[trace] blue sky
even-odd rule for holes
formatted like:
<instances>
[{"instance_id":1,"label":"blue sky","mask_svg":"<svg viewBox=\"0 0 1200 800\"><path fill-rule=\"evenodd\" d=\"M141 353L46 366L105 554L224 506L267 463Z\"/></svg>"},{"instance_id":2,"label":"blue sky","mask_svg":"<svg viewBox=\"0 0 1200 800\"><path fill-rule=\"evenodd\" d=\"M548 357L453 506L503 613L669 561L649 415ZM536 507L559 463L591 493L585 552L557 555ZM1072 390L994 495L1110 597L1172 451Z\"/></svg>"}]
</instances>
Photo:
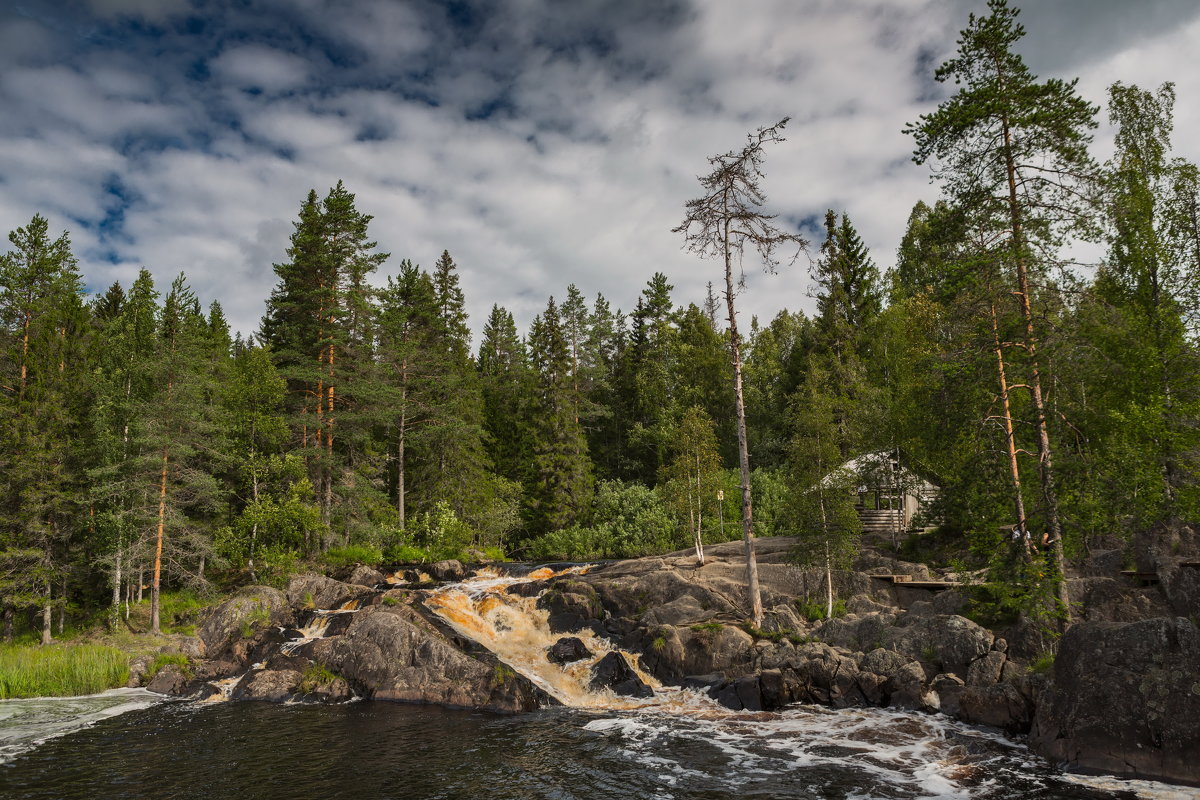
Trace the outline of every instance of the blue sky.
<instances>
[{"instance_id":1,"label":"blue sky","mask_svg":"<svg viewBox=\"0 0 1200 800\"><path fill-rule=\"evenodd\" d=\"M383 250L393 253L379 280L405 257L428 266L447 248L459 265L476 329L494 301L510 308L523 325L569 283L628 309L652 271L666 272L679 302L699 301L719 267L682 253L676 227L710 155L740 146L747 131L791 115L787 141L767 153L769 207L794 224L821 218L826 207L849 212L882 269L889 267L913 202L936 197L926 169L912 164L903 125L933 108L946 90L930 79L971 12L985 9L982 0L593 1L393 2L389 0L9 0L0 11L0 230L13 230L39 211L71 234L90 288L129 281L143 265L163 284L184 270L203 299L220 299L236 329L254 331L301 201L310 187L322 193L341 177L356 195ZM1021 51L1041 76L1080 77L1080 91L1098 105L1114 79L1153 88L1167 79L1177 82L1176 153L1200 161L1200 74L1191 62L1200 50L1200 5L1190 0L1029 0L1021 18L1029 30ZM741 303L765 320L781 308L811 309L803 260L777 276L753 276ZM1095 150L1103 158L1111 132L1102 126Z\"/></svg>"}]
</instances>

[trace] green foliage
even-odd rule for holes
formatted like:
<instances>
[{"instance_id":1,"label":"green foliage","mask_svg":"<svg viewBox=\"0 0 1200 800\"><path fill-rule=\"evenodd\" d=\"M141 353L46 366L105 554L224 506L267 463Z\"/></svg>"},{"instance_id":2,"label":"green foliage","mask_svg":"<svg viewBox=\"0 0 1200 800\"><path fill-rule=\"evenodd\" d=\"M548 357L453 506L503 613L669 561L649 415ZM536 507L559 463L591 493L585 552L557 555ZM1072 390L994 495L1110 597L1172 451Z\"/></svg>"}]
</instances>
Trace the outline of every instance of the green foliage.
<instances>
[{"instance_id":1,"label":"green foliage","mask_svg":"<svg viewBox=\"0 0 1200 800\"><path fill-rule=\"evenodd\" d=\"M409 544L393 544L384 549L382 555L382 563L391 564L414 564L426 563L432 560L428 550Z\"/></svg>"},{"instance_id":2,"label":"green foliage","mask_svg":"<svg viewBox=\"0 0 1200 800\"><path fill-rule=\"evenodd\" d=\"M240 624L240 631L242 638L251 638L269 622L270 616L270 612L264 608L255 608L244 617Z\"/></svg>"},{"instance_id":3,"label":"green foliage","mask_svg":"<svg viewBox=\"0 0 1200 800\"><path fill-rule=\"evenodd\" d=\"M383 559L382 551L375 547L360 545L348 545L340 548L333 548L325 552L322 557L326 563L335 568L343 568L361 564L369 566L378 566Z\"/></svg>"},{"instance_id":4,"label":"green foliage","mask_svg":"<svg viewBox=\"0 0 1200 800\"><path fill-rule=\"evenodd\" d=\"M715 621L710 621L702 623L693 624L690 629L697 632L708 632L713 633L718 632L725 627L722 623Z\"/></svg>"},{"instance_id":5,"label":"green foliage","mask_svg":"<svg viewBox=\"0 0 1200 800\"><path fill-rule=\"evenodd\" d=\"M399 605L400 601L394 596L389 595L382 598L381 604L385 606L392 607Z\"/></svg>"},{"instance_id":6,"label":"green foliage","mask_svg":"<svg viewBox=\"0 0 1200 800\"><path fill-rule=\"evenodd\" d=\"M0 699L21 698L44 696L70 696L90 694L125 685L129 676L128 655L111 647L95 645L58 645L47 647L20 645L0 645Z\"/></svg>"},{"instance_id":7,"label":"green foliage","mask_svg":"<svg viewBox=\"0 0 1200 800\"><path fill-rule=\"evenodd\" d=\"M498 686L508 682L516 678L516 673L509 667L501 663L494 664L492 675L492 685Z\"/></svg>"},{"instance_id":8,"label":"green foliage","mask_svg":"<svg viewBox=\"0 0 1200 800\"><path fill-rule=\"evenodd\" d=\"M1035 674L1044 674L1052 671L1055 663L1055 654L1052 652L1043 652L1035 658L1028 668L1029 672Z\"/></svg>"},{"instance_id":9,"label":"green foliage","mask_svg":"<svg viewBox=\"0 0 1200 800\"><path fill-rule=\"evenodd\" d=\"M298 687L301 694L308 695L328 686L338 679L339 677L322 664L315 662L306 667Z\"/></svg>"},{"instance_id":10,"label":"green foliage","mask_svg":"<svg viewBox=\"0 0 1200 800\"><path fill-rule=\"evenodd\" d=\"M146 680L149 681L153 679L162 668L168 665L173 665L179 667L184 674L190 676L191 672L191 665L190 660L185 654L179 653L161 653L156 655L154 659L148 667L146 674Z\"/></svg>"},{"instance_id":11,"label":"green foliage","mask_svg":"<svg viewBox=\"0 0 1200 800\"><path fill-rule=\"evenodd\" d=\"M797 611L806 619L810 621L822 620L827 618L827 603L808 598L796 600ZM833 605L833 618L846 615L846 606L844 600L836 599Z\"/></svg>"},{"instance_id":12,"label":"green foliage","mask_svg":"<svg viewBox=\"0 0 1200 800\"><path fill-rule=\"evenodd\" d=\"M436 561L451 558L467 560L466 551L475 542L476 534L469 525L458 517L447 502L439 501L429 513L415 515L411 524L405 531L415 545L427 553L430 560Z\"/></svg>"}]
</instances>

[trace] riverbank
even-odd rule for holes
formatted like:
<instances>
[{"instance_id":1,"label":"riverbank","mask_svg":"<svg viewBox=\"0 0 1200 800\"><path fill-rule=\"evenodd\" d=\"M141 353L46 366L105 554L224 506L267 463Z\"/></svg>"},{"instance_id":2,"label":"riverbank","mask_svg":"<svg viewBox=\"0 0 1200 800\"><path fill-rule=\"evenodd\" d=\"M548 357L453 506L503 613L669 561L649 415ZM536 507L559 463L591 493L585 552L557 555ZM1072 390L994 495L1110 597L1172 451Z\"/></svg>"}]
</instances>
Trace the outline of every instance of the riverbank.
<instances>
[{"instance_id":1,"label":"riverbank","mask_svg":"<svg viewBox=\"0 0 1200 800\"><path fill-rule=\"evenodd\" d=\"M515 713L569 699L530 671L559 640L584 637L590 660L553 668L580 673L587 693L605 657L609 690L619 684L688 687L740 712L774 711L794 703L817 703L838 708L874 706L935 712L1025 736L1039 753L1070 768L1183 783L1200 783L1193 764L1200 699L1200 641L1194 620L1164 615L1140 620L1100 619L1105 609L1172 608L1158 586L1111 585L1099 592L1096 576L1075 579L1092 583L1053 664L1043 656L1045 640L1027 624L991 631L962 616L963 597L952 589L913 588L948 576L876 554L866 556L840 580L848 614L832 620L808 620L802 602L816 588L815 577L788 564L789 539L759 540L760 575L767 614L762 631L744 626L742 548L737 542L712 548L703 567L687 552L619 562L584 571L549 570L513 581L494 568L451 601L433 588L465 577L455 562L390 575L359 567L341 581L314 575L294 577L286 592L251 586L220 605L198 626L187 665L165 665L148 685L156 691L200 697L336 703L359 696ZM534 654L523 661L487 642L498 633ZM611 643L637 680L596 648L596 641ZM909 575L914 581L886 580L884 576Z\"/></svg>"}]
</instances>

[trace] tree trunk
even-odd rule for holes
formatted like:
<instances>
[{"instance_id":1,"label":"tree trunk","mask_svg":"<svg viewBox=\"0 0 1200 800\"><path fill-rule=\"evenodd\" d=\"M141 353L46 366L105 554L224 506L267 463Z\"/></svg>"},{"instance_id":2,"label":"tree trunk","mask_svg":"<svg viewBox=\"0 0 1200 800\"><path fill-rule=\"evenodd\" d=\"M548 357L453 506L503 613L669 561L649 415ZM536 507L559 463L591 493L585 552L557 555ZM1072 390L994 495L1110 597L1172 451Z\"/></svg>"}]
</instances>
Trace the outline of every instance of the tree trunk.
<instances>
[{"instance_id":1,"label":"tree trunk","mask_svg":"<svg viewBox=\"0 0 1200 800\"><path fill-rule=\"evenodd\" d=\"M334 415L335 399L334 374L334 347L332 342L329 346L328 361L328 379L326 411L327 415L326 426L326 461L324 473L323 502L327 525L330 518L332 502L333 466Z\"/></svg>"},{"instance_id":2,"label":"tree trunk","mask_svg":"<svg viewBox=\"0 0 1200 800\"><path fill-rule=\"evenodd\" d=\"M398 473L397 480L397 506L400 529L404 530L406 522L405 509L406 502L405 493L406 489L405 484L406 435L407 421L407 367L406 362L402 369L401 404L397 446Z\"/></svg>"},{"instance_id":3,"label":"tree trunk","mask_svg":"<svg viewBox=\"0 0 1200 800\"><path fill-rule=\"evenodd\" d=\"M254 557L255 553L258 524L256 511L256 519L252 526L250 546L249 548L248 567L252 582L257 583L258 580L255 569ZM259 498L259 494L257 472L257 463L252 468L252 497L256 505Z\"/></svg>"},{"instance_id":4,"label":"tree trunk","mask_svg":"<svg viewBox=\"0 0 1200 800\"><path fill-rule=\"evenodd\" d=\"M42 627L41 644L44 646L50 644L52 640L52 617L51 586L48 579L45 586L45 600L42 613L43 624Z\"/></svg>"},{"instance_id":5,"label":"tree trunk","mask_svg":"<svg viewBox=\"0 0 1200 800\"><path fill-rule=\"evenodd\" d=\"M1003 118L1004 149L1009 195L1008 199L1014 256L1018 282L1018 296L1025 325L1025 347L1030 363L1029 386L1035 414L1035 426L1041 484L1056 571L1056 596L1063 615L1063 627L1069 624L1069 597L1067 585L1061 525L1058 510L1052 455L1041 383L1030 291L1023 239L1023 226L1012 150L1011 133L1008 120Z\"/></svg>"},{"instance_id":6,"label":"tree trunk","mask_svg":"<svg viewBox=\"0 0 1200 800\"><path fill-rule=\"evenodd\" d=\"M732 256L729 237L729 215L726 214L724 226L724 252L727 308L730 331L730 346L734 372L739 460L742 500L742 522L747 580L748 599L752 621L755 627L761 627L763 613L754 542L750 471L739 337L734 302L734 282L732 274Z\"/></svg>"},{"instance_id":7,"label":"tree trunk","mask_svg":"<svg viewBox=\"0 0 1200 800\"><path fill-rule=\"evenodd\" d=\"M994 339L994 346L997 360L1006 444L1009 460L1010 475L1014 492L1014 506L1019 542L1024 560L1028 561L1032 558L1028 545L1030 541L1022 492L1016 444L1009 397L1009 390L1002 348L999 336L996 310L994 304L990 308Z\"/></svg>"},{"instance_id":8,"label":"tree trunk","mask_svg":"<svg viewBox=\"0 0 1200 800\"><path fill-rule=\"evenodd\" d=\"M160 475L160 484L158 518L154 561L151 590L151 634L161 634L160 623L160 607L161 573L167 483L169 459L169 450L164 447L162 455L162 463ZM139 602L141 590L139 585Z\"/></svg>"},{"instance_id":9,"label":"tree trunk","mask_svg":"<svg viewBox=\"0 0 1200 800\"><path fill-rule=\"evenodd\" d=\"M694 531L693 532L698 564L702 567L705 562L702 533L702 511L703 499L701 487L701 480L700 457L697 452L696 461L696 510Z\"/></svg>"}]
</instances>

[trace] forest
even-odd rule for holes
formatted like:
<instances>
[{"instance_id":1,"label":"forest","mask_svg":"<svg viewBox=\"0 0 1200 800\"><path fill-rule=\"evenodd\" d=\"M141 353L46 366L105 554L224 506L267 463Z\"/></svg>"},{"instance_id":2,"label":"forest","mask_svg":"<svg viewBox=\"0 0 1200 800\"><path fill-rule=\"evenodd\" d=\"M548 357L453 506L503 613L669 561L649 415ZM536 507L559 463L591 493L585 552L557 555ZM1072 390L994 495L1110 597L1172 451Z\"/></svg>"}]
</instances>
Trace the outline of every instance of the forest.
<instances>
[{"instance_id":1,"label":"forest","mask_svg":"<svg viewBox=\"0 0 1200 800\"><path fill-rule=\"evenodd\" d=\"M1174 88L1113 84L1102 106L1078 95L1075 82L1033 76L1014 48L1023 33L1013 10L994 0L987 16L973 17L956 53L935 74L954 94L908 126L916 163L929 170L941 197L914 204L892 265L874 264L848 209L828 209L821 234L772 280L811 284L817 310L747 321L736 359L729 345L741 250L728 285L717 261L696 258L696 268L713 276L706 297L677 297L668 275L650 271L638 295L610 299L575 285L557 287L526 331L496 305L473 342L458 266L449 250L428 268L379 250L369 231L375 221L343 183L303 198L257 332L233 336L218 298L198 298L184 275L158 286L146 269L130 285L89 292L68 236L38 214L12 233L0 264L0 592L4 637L103 618L115 626L148 593L156 633L162 591L211 593L249 582L280 584L307 564L391 564L445 559L601 559L644 555L741 537L742 502L733 364L742 380L756 536L800 536L799 563L850 564L859 534L852 486L825 479L854 456L886 452L941 488L922 525L965 567L981 569L1023 609L1064 606L1063 564L1091 548L1200 518L1200 330L1200 171L1171 152ZM799 179L754 163L745 207L766 209L765 182ZM1013 529L1047 533L1048 554L1031 557L1011 542ZM1112 155L1099 156L1092 134L1104 120L1116 131ZM1100 264L1076 264L1077 242L1101 244ZM751 246L743 268L760 269Z\"/></svg>"}]
</instances>

